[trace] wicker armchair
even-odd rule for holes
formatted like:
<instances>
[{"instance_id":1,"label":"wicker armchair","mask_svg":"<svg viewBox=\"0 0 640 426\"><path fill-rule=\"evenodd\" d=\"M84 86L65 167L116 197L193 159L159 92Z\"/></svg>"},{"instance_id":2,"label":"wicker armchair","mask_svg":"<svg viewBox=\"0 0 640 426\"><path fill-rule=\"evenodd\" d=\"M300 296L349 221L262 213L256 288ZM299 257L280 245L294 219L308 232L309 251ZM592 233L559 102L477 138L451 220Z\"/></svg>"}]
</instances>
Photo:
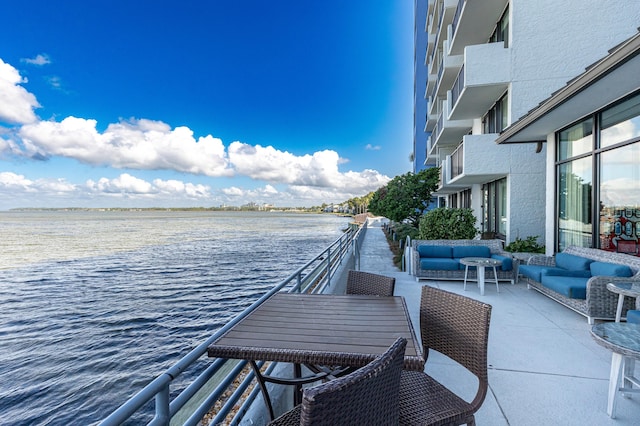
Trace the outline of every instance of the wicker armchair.
<instances>
[{"instance_id":1,"label":"wicker armchair","mask_svg":"<svg viewBox=\"0 0 640 426\"><path fill-rule=\"evenodd\" d=\"M403 365L406 342L405 338L398 338L392 346L383 354L370 363L351 374L314 387L303 389L302 403L273 421L268 425L311 425L318 426L323 425L332 426L341 424L386 425L397 425L399 412L398 399L401 373Z\"/></svg>"},{"instance_id":2,"label":"wicker armchair","mask_svg":"<svg viewBox=\"0 0 640 426\"><path fill-rule=\"evenodd\" d=\"M489 326L492 306L463 296L424 285L422 290L420 310L420 324L425 360L428 356L429 349L435 350L451 358L466 368L478 378L478 389L472 402L467 402L452 392L443 385L425 373L412 371L402 371L400 392L400 425L475 425L474 414L481 406L486 396L488 387L487 354Z\"/></svg>"},{"instance_id":3,"label":"wicker armchair","mask_svg":"<svg viewBox=\"0 0 640 426\"><path fill-rule=\"evenodd\" d=\"M349 270L348 273L346 292L348 294L376 295L385 296L393 296L396 278L361 271Z\"/></svg>"}]
</instances>

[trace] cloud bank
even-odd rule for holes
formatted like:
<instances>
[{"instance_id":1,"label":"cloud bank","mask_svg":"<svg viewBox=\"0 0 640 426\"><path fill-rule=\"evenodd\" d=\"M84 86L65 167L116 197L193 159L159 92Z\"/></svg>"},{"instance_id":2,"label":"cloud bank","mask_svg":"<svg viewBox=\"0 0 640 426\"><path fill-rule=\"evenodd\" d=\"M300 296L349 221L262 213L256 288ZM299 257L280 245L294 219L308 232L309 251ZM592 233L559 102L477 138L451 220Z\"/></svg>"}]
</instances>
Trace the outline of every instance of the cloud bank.
<instances>
[{"instance_id":1,"label":"cloud bank","mask_svg":"<svg viewBox=\"0 0 640 426\"><path fill-rule=\"evenodd\" d=\"M138 118L133 118L109 124L104 131L99 131L97 120L70 116L58 121L40 119L34 111L40 106L35 96L22 86L26 82L15 68L0 59L0 160L41 162L46 168L46 161L57 158L70 159L91 167L121 169L122 173L116 178L97 177L82 183L70 182L60 177L32 180L19 174L0 170L0 193L12 194L16 199L37 193L50 202L71 200L99 202L108 198L148 201L183 202L220 204L256 201L282 205L307 205L341 201L373 191L387 183L389 178L374 170L340 172L339 166L346 162L336 151L326 150L300 156L269 146L252 145L235 140L226 148L223 141L211 135L196 137L189 127L173 127L160 121ZM166 171L195 176L212 178L211 185L196 184L177 180L155 179L148 181L135 176L136 171ZM237 179L248 178L263 186L247 188L237 185L216 189L216 178ZM23 61L35 65L45 65L51 61L43 54Z\"/></svg>"}]
</instances>

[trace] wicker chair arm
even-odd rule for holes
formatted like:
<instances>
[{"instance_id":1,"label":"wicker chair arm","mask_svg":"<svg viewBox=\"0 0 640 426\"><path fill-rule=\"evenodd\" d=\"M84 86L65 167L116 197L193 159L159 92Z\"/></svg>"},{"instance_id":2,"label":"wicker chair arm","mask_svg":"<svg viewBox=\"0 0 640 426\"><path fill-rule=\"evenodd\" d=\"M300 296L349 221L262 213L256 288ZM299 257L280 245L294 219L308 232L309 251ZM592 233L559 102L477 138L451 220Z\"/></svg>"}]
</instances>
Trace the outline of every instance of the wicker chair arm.
<instances>
[{"instance_id":1,"label":"wicker chair arm","mask_svg":"<svg viewBox=\"0 0 640 426\"><path fill-rule=\"evenodd\" d=\"M531 256L527 262L527 264L532 265L551 266L555 266L555 257L551 256L541 255L533 255L535 256Z\"/></svg>"},{"instance_id":2,"label":"wicker chair arm","mask_svg":"<svg viewBox=\"0 0 640 426\"><path fill-rule=\"evenodd\" d=\"M628 282L631 280L640 280L640 277L636 276L632 277L595 276L590 278L587 282L586 297L587 315L598 318L614 318L617 307L618 299L618 294L612 292L607 289L607 284L611 282ZM626 298L623 307L623 317L628 309L634 309L634 301L630 298Z\"/></svg>"}]
</instances>

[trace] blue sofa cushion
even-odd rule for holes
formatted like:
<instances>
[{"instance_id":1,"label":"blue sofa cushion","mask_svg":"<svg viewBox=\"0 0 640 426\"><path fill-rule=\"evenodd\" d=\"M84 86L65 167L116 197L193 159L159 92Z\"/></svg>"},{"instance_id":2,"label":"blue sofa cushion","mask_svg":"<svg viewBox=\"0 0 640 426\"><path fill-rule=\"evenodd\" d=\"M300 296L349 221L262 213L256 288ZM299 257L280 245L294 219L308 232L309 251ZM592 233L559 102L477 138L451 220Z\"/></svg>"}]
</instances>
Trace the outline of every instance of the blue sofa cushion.
<instances>
[{"instance_id":1,"label":"blue sofa cushion","mask_svg":"<svg viewBox=\"0 0 640 426\"><path fill-rule=\"evenodd\" d=\"M510 271L514 268L513 267L512 257L494 254L490 256L492 257L491 258L502 261L501 271Z\"/></svg>"},{"instance_id":2,"label":"blue sofa cushion","mask_svg":"<svg viewBox=\"0 0 640 426\"><path fill-rule=\"evenodd\" d=\"M627 313L627 322L630 323L640 324L640 310L628 310Z\"/></svg>"},{"instance_id":3,"label":"blue sofa cushion","mask_svg":"<svg viewBox=\"0 0 640 426\"><path fill-rule=\"evenodd\" d=\"M551 275L542 275L542 285L566 297L574 299L586 299L586 288L589 278L583 277L574 277Z\"/></svg>"},{"instance_id":4,"label":"blue sofa cushion","mask_svg":"<svg viewBox=\"0 0 640 426\"><path fill-rule=\"evenodd\" d=\"M541 278L546 275L560 276L573 277L578 277L589 278L592 276L590 270L569 270L557 268L548 268L541 271Z\"/></svg>"},{"instance_id":5,"label":"blue sofa cushion","mask_svg":"<svg viewBox=\"0 0 640 426\"><path fill-rule=\"evenodd\" d=\"M421 269L426 270L458 270L459 264L456 260L452 259L440 258L420 258L420 265Z\"/></svg>"},{"instance_id":6,"label":"blue sofa cushion","mask_svg":"<svg viewBox=\"0 0 640 426\"><path fill-rule=\"evenodd\" d=\"M485 246L454 246L452 256L453 258L476 257L482 257L489 258L491 255L490 249Z\"/></svg>"},{"instance_id":7,"label":"blue sofa cushion","mask_svg":"<svg viewBox=\"0 0 640 426\"><path fill-rule=\"evenodd\" d=\"M604 276L627 277L631 277L633 274L631 270L628 266L618 264L602 262L594 262L590 264L590 270L592 276Z\"/></svg>"},{"instance_id":8,"label":"blue sofa cushion","mask_svg":"<svg viewBox=\"0 0 640 426\"><path fill-rule=\"evenodd\" d=\"M452 258L452 250L450 246L423 245L419 245L417 248L420 258Z\"/></svg>"},{"instance_id":9,"label":"blue sofa cushion","mask_svg":"<svg viewBox=\"0 0 640 426\"><path fill-rule=\"evenodd\" d=\"M555 259L556 267L565 269L570 270L588 270L590 265L594 260L574 255L561 252L556 254Z\"/></svg>"},{"instance_id":10,"label":"blue sofa cushion","mask_svg":"<svg viewBox=\"0 0 640 426\"><path fill-rule=\"evenodd\" d=\"M518 273L532 280L537 282L541 282L541 275L542 271L551 270L557 270L562 271L562 269L549 266L541 265L520 265Z\"/></svg>"}]
</instances>

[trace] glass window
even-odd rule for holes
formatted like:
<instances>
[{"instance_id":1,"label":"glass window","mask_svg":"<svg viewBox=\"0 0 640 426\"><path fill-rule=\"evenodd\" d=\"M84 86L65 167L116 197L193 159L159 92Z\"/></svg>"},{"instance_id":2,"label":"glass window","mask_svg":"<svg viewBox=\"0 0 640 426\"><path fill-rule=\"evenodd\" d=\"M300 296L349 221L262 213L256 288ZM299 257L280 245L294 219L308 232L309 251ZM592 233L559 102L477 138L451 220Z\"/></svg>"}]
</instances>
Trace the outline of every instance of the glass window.
<instances>
[{"instance_id":1,"label":"glass window","mask_svg":"<svg viewBox=\"0 0 640 426\"><path fill-rule=\"evenodd\" d=\"M506 179L502 179L496 182L497 190L497 204L496 208L497 214L497 232L499 235L506 236L507 224L507 196Z\"/></svg>"},{"instance_id":2,"label":"glass window","mask_svg":"<svg viewBox=\"0 0 640 426\"><path fill-rule=\"evenodd\" d=\"M484 210L483 215L484 219L483 228L483 232L494 232L499 238L506 238L507 220L507 198L506 177L497 181L491 182L483 186L483 206Z\"/></svg>"},{"instance_id":3,"label":"glass window","mask_svg":"<svg viewBox=\"0 0 640 426\"><path fill-rule=\"evenodd\" d=\"M601 140L600 144L602 148L639 137L640 137L640 96L639 95L601 113Z\"/></svg>"},{"instance_id":4,"label":"glass window","mask_svg":"<svg viewBox=\"0 0 640 426\"><path fill-rule=\"evenodd\" d=\"M497 23L493 33L492 34L489 39L489 42L493 43L498 42L504 42L504 48L509 47L509 9L507 8Z\"/></svg>"},{"instance_id":5,"label":"glass window","mask_svg":"<svg viewBox=\"0 0 640 426\"><path fill-rule=\"evenodd\" d=\"M484 134L494 133L498 133L506 128L508 123L508 94L505 94L499 99L485 115L482 122Z\"/></svg>"},{"instance_id":6,"label":"glass window","mask_svg":"<svg viewBox=\"0 0 640 426\"><path fill-rule=\"evenodd\" d=\"M640 142L622 147L602 153L600 157L600 211L599 215L600 225L600 249L638 255L638 243L640 236Z\"/></svg>"},{"instance_id":7,"label":"glass window","mask_svg":"<svg viewBox=\"0 0 640 426\"><path fill-rule=\"evenodd\" d=\"M592 134L593 132L593 119L591 118L579 123L565 130L560 132L558 144L558 160L564 160L587 153L592 151L594 147Z\"/></svg>"},{"instance_id":8,"label":"glass window","mask_svg":"<svg viewBox=\"0 0 640 426\"><path fill-rule=\"evenodd\" d=\"M560 252L568 246L573 245L584 247L592 247L592 222L591 217L592 195L592 158L590 156L559 165L558 172L558 242Z\"/></svg>"}]
</instances>

